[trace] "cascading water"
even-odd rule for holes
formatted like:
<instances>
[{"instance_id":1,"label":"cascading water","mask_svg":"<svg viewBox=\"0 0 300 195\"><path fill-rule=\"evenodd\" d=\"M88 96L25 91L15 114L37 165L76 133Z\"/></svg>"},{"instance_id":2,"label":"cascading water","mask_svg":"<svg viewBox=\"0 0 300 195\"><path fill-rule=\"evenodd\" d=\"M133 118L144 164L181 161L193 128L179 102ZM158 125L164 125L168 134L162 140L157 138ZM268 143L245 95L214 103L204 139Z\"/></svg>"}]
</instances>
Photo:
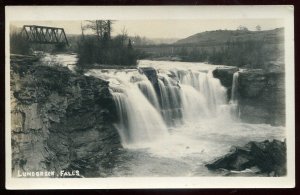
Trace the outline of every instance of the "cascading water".
<instances>
[{"instance_id":1,"label":"cascading water","mask_svg":"<svg viewBox=\"0 0 300 195\"><path fill-rule=\"evenodd\" d=\"M238 76L236 72L233 77L233 82L231 100L227 103L227 89L221 85L220 80L213 77L212 68L200 68L196 66L186 67L181 65L176 67L166 66L151 67L157 72L157 85L159 91L155 90L154 86L143 72L135 69L129 70L93 70L88 73L94 76L109 81L110 90L115 102L118 114L119 122L115 124L121 137L123 145L128 148L150 147L152 148L159 143L168 141L174 132L182 128L188 128L199 131L206 131L210 125L207 123L217 123L231 126L237 117L238 105L238 96L237 92ZM195 124L200 125L196 129Z\"/></svg>"},{"instance_id":2,"label":"cascading water","mask_svg":"<svg viewBox=\"0 0 300 195\"><path fill-rule=\"evenodd\" d=\"M155 141L168 135L167 126L177 126L187 122L191 123L212 118L220 117L228 119L230 114L226 100L226 90L221 84L219 80L213 77L211 70L200 70L179 68L170 68L168 69L156 69L158 78L159 95L157 94L152 84L142 72L135 70L126 71L112 70L107 70L103 71L99 70L90 71L90 74L109 81L110 91L114 99L118 113L119 123L115 125L119 131L123 144L127 146L142 143Z\"/></svg>"},{"instance_id":3,"label":"cascading water","mask_svg":"<svg viewBox=\"0 0 300 195\"><path fill-rule=\"evenodd\" d=\"M237 92L238 86L238 82L239 72L235 72L233 75L232 89L231 94L231 98L230 102L234 104L237 104L238 98L238 90Z\"/></svg>"},{"instance_id":4,"label":"cascading water","mask_svg":"<svg viewBox=\"0 0 300 195\"><path fill-rule=\"evenodd\" d=\"M168 125L174 125L177 123L181 122L180 120L182 116L182 111L180 91L180 87L178 84L178 80L173 79L165 74L160 73L159 75L158 73L158 82L160 91L161 107L161 112L164 119Z\"/></svg>"},{"instance_id":5,"label":"cascading water","mask_svg":"<svg viewBox=\"0 0 300 195\"><path fill-rule=\"evenodd\" d=\"M157 110L160 110L160 108L157 96L155 92L154 88L151 83L147 80L143 81L142 81L138 83L138 86L139 88L145 96L150 102Z\"/></svg>"},{"instance_id":6,"label":"cascading water","mask_svg":"<svg viewBox=\"0 0 300 195\"><path fill-rule=\"evenodd\" d=\"M161 90L162 106L164 116L168 121L177 119L179 117L186 121L191 121L198 120L202 118L217 116L220 112L220 106L226 105L226 90L221 84L219 80L213 77L211 71L207 72L203 72L195 70L183 70L173 69L166 73L159 73L159 85ZM177 112L180 111L180 114Z\"/></svg>"},{"instance_id":7,"label":"cascading water","mask_svg":"<svg viewBox=\"0 0 300 195\"><path fill-rule=\"evenodd\" d=\"M119 118L119 122L116 126L120 135L124 146L137 145L141 143L146 143L165 138L168 134L167 128L158 110L159 107L157 98L153 88L146 76L136 71L123 72L116 70L104 71L96 71L90 71L89 74L110 81L110 91L115 101Z\"/></svg>"},{"instance_id":8,"label":"cascading water","mask_svg":"<svg viewBox=\"0 0 300 195\"><path fill-rule=\"evenodd\" d=\"M235 120L237 120L239 118L239 114L238 97L238 82L239 72L235 72L233 75L232 87L231 92L231 98L229 103L230 107L231 117L232 115Z\"/></svg>"}]
</instances>

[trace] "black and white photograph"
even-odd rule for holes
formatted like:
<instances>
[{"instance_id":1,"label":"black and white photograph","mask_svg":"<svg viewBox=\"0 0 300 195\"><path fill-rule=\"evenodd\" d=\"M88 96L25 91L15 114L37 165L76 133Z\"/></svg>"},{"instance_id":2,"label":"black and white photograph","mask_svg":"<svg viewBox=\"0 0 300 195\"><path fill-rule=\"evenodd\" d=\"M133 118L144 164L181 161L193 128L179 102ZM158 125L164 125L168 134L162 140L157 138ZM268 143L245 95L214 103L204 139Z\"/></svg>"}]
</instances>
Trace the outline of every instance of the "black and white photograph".
<instances>
[{"instance_id":1,"label":"black and white photograph","mask_svg":"<svg viewBox=\"0 0 300 195\"><path fill-rule=\"evenodd\" d=\"M294 53L293 6L96 6L92 7L28 6L6 6L6 15L6 185L8 189L97 188L169 188L284 187L291 187L295 185Z\"/></svg>"}]
</instances>

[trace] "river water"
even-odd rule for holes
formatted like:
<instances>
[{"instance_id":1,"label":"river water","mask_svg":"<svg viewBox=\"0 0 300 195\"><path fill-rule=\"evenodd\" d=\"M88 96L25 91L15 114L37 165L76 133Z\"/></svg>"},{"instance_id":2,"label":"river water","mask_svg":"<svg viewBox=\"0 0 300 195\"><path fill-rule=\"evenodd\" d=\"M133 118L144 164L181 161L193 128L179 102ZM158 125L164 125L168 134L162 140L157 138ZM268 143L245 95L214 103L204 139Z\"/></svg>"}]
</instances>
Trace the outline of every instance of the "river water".
<instances>
[{"instance_id":1,"label":"river water","mask_svg":"<svg viewBox=\"0 0 300 195\"><path fill-rule=\"evenodd\" d=\"M283 140L285 136L285 127L274 127L268 124L249 124L241 122L238 117L238 104L236 92L232 91L232 99L228 101L226 90L217 79L212 76L212 71L218 66L201 63L195 63L143 60L139 62L138 69L119 70L115 69L97 70L91 70L86 74L109 81L110 91L117 107L119 122L115 124L122 139L123 151L117 155L108 173L101 176L213 176L221 174L209 171L204 165L218 157L227 153L233 145L242 146L251 141L259 141L275 139ZM144 67L153 67L158 76L159 94L141 69ZM235 74L233 84L237 85L236 79L239 74Z\"/></svg>"}]
</instances>

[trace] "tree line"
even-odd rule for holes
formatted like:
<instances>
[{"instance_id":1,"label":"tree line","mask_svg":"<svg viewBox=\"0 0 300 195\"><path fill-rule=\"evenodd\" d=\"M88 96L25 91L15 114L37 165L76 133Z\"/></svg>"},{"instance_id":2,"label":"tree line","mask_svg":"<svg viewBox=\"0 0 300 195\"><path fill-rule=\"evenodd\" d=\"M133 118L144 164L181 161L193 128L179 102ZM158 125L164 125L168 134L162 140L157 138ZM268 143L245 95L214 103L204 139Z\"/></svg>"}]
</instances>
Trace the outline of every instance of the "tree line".
<instances>
[{"instance_id":1,"label":"tree line","mask_svg":"<svg viewBox=\"0 0 300 195\"><path fill-rule=\"evenodd\" d=\"M187 47L183 47L180 49L174 52L174 56L179 56L183 61L198 62L207 62L211 64L221 64L234 66L241 67L247 67L256 68L261 67L264 63L268 61L268 55L265 55L265 51L264 44L263 40L255 40L239 41L233 40L235 41L227 41L225 45L212 47L208 48L202 48L194 47L191 49L187 49Z\"/></svg>"}]
</instances>

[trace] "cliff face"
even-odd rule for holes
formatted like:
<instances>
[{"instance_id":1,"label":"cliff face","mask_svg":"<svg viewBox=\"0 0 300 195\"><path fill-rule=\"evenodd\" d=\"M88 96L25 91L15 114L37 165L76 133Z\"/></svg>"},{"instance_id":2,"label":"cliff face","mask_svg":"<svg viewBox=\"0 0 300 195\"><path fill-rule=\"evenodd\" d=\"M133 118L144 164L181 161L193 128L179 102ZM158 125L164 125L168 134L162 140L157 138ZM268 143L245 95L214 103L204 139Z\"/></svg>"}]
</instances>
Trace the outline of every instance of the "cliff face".
<instances>
[{"instance_id":1,"label":"cliff face","mask_svg":"<svg viewBox=\"0 0 300 195\"><path fill-rule=\"evenodd\" d=\"M245 122L252 123L264 123L274 125L285 125L285 89L284 72L269 72L261 70L256 69L239 72L238 83L237 90L239 103L240 119ZM232 76L237 69L233 68L222 68L216 69L213 73L214 77L219 78L223 86L227 87L228 91L228 97L231 94Z\"/></svg>"},{"instance_id":2,"label":"cliff face","mask_svg":"<svg viewBox=\"0 0 300 195\"><path fill-rule=\"evenodd\" d=\"M12 165L13 176L19 171L54 171L57 173L62 170L68 170L75 169L80 171L80 174L86 177L97 176L104 176L109 173L109 162L115 159L111 155L112 152L121 148L120 139L117 131L112 125L115 121L115 109L113 100L108 89L108 83L102 80L73 73L65 67L52 67L11 63L11 107Z\"/></svg>"},{"instance_id":3,"label":"cliff face","mask_svg":"<svg viewBox=\"0 0 300 195\"><path fill-rule=\"evenodd\" d=\"M242 120L247 122L254 123L265 123L273 125L285 125L285 88L284 73L280 72L264 72L260 70L252 70L250 71L240 72L238 80L238 92L240 96L239 100L240 110L240 116Z\"/></svg>"}]
</instances>

